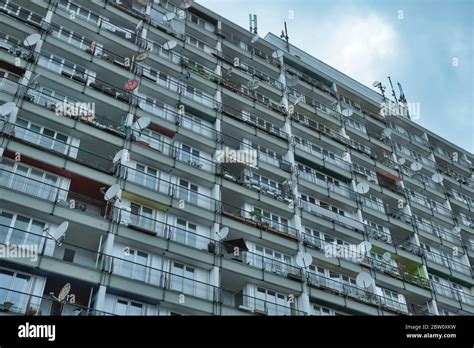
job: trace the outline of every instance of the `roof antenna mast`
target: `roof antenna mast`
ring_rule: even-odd
[[[287,24],[285,20],[284,22],[284,30],[282,30],[280,37],[286,41],[286,48],[289,53],[289,38],[287,28]]]
[[[249,31],[252,33],[257,34],[257,15],[255,15],[249,14]]]

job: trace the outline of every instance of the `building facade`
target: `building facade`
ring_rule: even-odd
[[[418,125],[407,104],[390,100],[271,34],[260,38],[198,4],[159,0],[84,1],[55,0],[0,0],[0,155],[0,305],[2,314],[62,315],[474,315],[474,213],[473,155]]]

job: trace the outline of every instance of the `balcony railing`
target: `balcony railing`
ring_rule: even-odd
[[[308,143],[304,145],[303,144],[295,143],[295,147],[324,161],[330,163],[339,167],[349,172],[351,167],[349,163],[338,157],[333,154],[324,154],[314,149],[311,143]]]
[[[305,180],[313,183],[328,190],[328,191],[336,193],[349,199],[354,200],[356,196],[355,192],[342,184],[340,185],[336,185],[330,182],[325,181],[318,178],[316,174],[303,171],[298,172],[299,177]]]
[[[455,300],[462,304],[466,304],[474,307],[474,296],[457,289],[455,289],[449,286],[444,285],[438,282],[432,280],[431,283],[433,289],[436,294]]]
[[[426,255],[427,259],[436,263],[444,266],[452,270],[468,275],[472,274],[471,268],[467,265],[466,265],[459,261],[454,260],[454,259],[443,254],[435,251],[430,251],[424,250]]]

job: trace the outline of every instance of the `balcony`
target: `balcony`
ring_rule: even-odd
[[[471,276],[472,274],[471,268],[467,265],[466,265],[459,261],[454,260],[453,257],[448,256],[441,253],[437,251],[430,251],[424,250],[425,253],[428,260],[432,261],[437,264],[444,266],[453,271],[456,271],[466,275]]]
[[[432,280],[431,283],[434,292],[439,296],[443,296],[453,300],[457,301],[461,304],[465,304],[470,306],[474,306],[474,296],[457,289],[451,287]]]
[[[331,192],[335,193],[351,200],[355,200],[356,196],[355,192],[346,186],[342,184],[336,184],[320,179],[315,173],[311,173],[304,171],[298,171],[298,177],[302,179],[317,185],[329,191],[327,193]]]

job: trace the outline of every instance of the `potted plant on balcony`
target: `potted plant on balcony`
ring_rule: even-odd
[[[254,210],[250,212],[250,217],[251,215],[252,220],[257,222],[257,225],[262,223],[263,216],[261,212],[258,210],[254,209]]]

